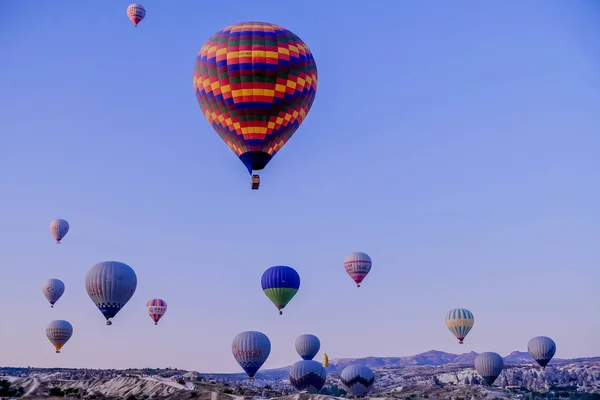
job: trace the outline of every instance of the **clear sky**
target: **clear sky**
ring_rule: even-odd
[[[1,194],[0,265],[2,269],[2,366],[173,367],[218,372],[241,371],[231,353],[231,339],[242,330],[259,330],[271,337],[272,352],[265,369],[298,361],[293,344],[299,333],[315,333],[330,357],[401,356],[436,349],[451,352],[524,350],[532,335],[549,335],[557,342],[557,357],[599,356],[600,202],[600,76],[600,8],[594,0],[584,1],[332,1],[144,1],[148,16],[135,30],[126,15],[127,1],[87,1],[33,2],[6,0],[0,2],[0,140]],[[263,172],[260,191],[250,191],[248,172],[203,118],[192,89],[192,71],[197,52],[210,35],[229,24],[254,20],[278,23],[300,36],[313,51],[319,70],[318,95],[304,124]],[[96,263],[108,260],[124,261],[138,273],[138,290],[110,327],[85,293],[85,274]],[[268,266],[291,265],[301,274],[302,286],[281,317],[260,289],[260,276]],[[468,307],[476,317],[475,327],[461,347],[444,325],[445,312],[454,307]],[[371,254],[374,267],[359,290],[345,273],[342,259],[353,250]],[[51,319],[68,319],[75,335],[57,356],[43,331]],[[52,310],[41,293],[41,283],[52,276],[64,280],[67,292]],[[157,327],[146,314],[145,303],[156,296],[166,300],[170,309]],[[55,245],[47,227],[53,218],[66,218],[72,226],[62,245]]]

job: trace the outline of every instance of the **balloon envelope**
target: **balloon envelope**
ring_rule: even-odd
[[[63,294],[65,290],[65,285],[61,280],[57,279],[49,279],[43,283],[42,288],[42,292],[45,297],[52,306],[58,301]]]
[[[65,236],[68,232],[70,227],[67,221],[63,219],[54,219],[50,224],[50,231],[52,235],[55,239],[58,244]]]
[[[375,379],[373,372],[370,368],[364,365],[354,364],[348,366],[341,372],[340,379],[344,387],[352,396],[361,397],[366,395],[370,391],[373,386]]]
[[[63,320],[53,320],[47,324],[46,329],[46,335],[48,339],[55,348],[57,353],[59,353],[61,348],[64,346],[71,337],[73,332],[73,328],[71,324],[67,321]]]
[[[531,339],[528,343],[528,351],[530,354],[542,368],[545,368],[551,360],[555,354],[556,350],[556,345],[554,341],[550,338],[545,336],[538,336]]]
[[[320,340],[315,335],[309,334],[305,334],[298,337],[295,342],[295,346],[296,350],[303,360],[312,360],[320,350]]]
[[[127,11],[128,18],[133,22],[135,28],[135,26],[141,22],[144,18],[146,14],[146,10],[141,4],[137,4],[135,3],[128,6]]]
[[[275,266],[266,270],[263,274],[261,280],[261,286],[266,296],[270,299],[280,312],[296,294],[300,286],[300,276],[293,268],[286,266]]]
[[[497,378],[502,372],[504,367],[504,363],[502,358],[499,354],[492,352],[485,352],[478,355],[475,359],[475,368],[479,374],[484,380],[488,385],[492,385]]]
[[[232,352],[234,357],[238,363],[244,370],[250,378],[253,378],[256,373],[268,358],[271,350],[271,344],[269,338],[263,333],[255,331],[247,331],[239,333],[233,340],[232,345]]]
[[[322,389],[325,383],[327,374],[325,369],[319,362],[312,360],[302,360],[295,363],[291,368],[289,372],[289,378],[290,382],[294,388],[300,391],[306,390],[310,393],[316,393]]]
[[[215,131],[246,167],[249,172],[263,169],[276,154],[287,142],[305,119],[313,103],[317,88],[317,67],[312,54],[306,44],[292,32],[280,26],[263,22],[246,22],[229,26],[211,36],[199,51],[195,64],[193,80],[194,91],[202,112]]]
[[[124,307],[134,294],[137,286],[137,277],[133,269],[129,266],[121,262],[113,261],[106,261],[94,265],[89,271],[86,276],[86,290],[90,298],[105,317],[107,321],[112,318]]]
[[[346,271],[351,278],[357,285],[359,288],[362,281],[363,281],[370,271],[372,266],[372,261],[370,257],[366,253],[358,252],[354,252],[347,256],[344,262],[344,267]]]
[[[157,324],[158,322],[163,316],[166,312],[167,308],[167,304],[164,300],[160,299],[151,299],[147,304],[147,311],[152,320]]]
[[[462,344],[464,339],[471,330],[474,325],[474,317],[472,312],[466,309],[453,309],[448,312],[446,316],[446,326],[454,336],[458,339],[460,344]]]

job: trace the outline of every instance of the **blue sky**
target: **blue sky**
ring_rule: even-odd
[[[2,365],[115,367],[169,366],[206,371],[241,371],[231,354],[231,339],[242,330],[260,330],[270,337],[273,347],[266,368],[290,364],[298,359],[293,346],[296,335],[316,333],[329,357],[398,356],[436,349],[451,352],[524,350],[532,335],[549,335],[557,341],[557,357],[600,356],[598,303],[600,212],[599,158],[600,54],[597,40],[600,9],[594,1],[391,2],[304,1],[302,7],[279,1],[242,2],[146,1],[147,17],[135,30],[125,13],[128,2],[88,2],[73,0],[35,3],[13,0],[0,3],[0,47],[3,53],[0,80],[0,165],[2,172],[0,258],[3,274]],[[229,24],[252,20],[273,22],[292,30],[308,44],[318,64],[319,80],[317,98],[304,124],[263,173],[260,191],[250,191],[248,172],[205,121],[191,88],[195,54],[210,35]],[[84,291],[85,274],[95,263],[114,259],[132,265],[138,276],[138,291],[109,328]],[[302,277],[301,289],[280,317],[259,287],[263,270],[279,264],[294,266]],[[477,324],[461,347],[443,324],[446,311],[463,306],[474,312]],[[343,270],[343,258],[353,250],[370,253],[375,265],[359,290]],[[51,319],[68,319],[75,334],[58,356],[43,333]],[[67,292],[52,310],[39,289],[50,276],[64,280]],[[166,300],[170,308],[157,328],[146,314],[145,303],[156,296]],[[55,245],[47,228],[53,218],[66,218],[72,226],[62,245]]]

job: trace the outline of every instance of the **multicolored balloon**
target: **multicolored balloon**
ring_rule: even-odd
[[[300,391],[306,390],[310,393],[318,393],[323,387],[326,381],[327,373],[325,368],[319,362],[312,360],[302,360],[295,363],[291,368],[289,372],[289,379],[292,386],[296,389]]]
[[[267,269],[263,274],[261,280],[261,285],[264,292],[277,308],[279,310],[279,314],[282,315],[282,310],[296,294],[298,292],[300,285],[300,276],[294,269],[288,266],[274,266]]]
[[[65,290],[65,285],[61,280],[57,279],[49,279],[43,283],[42,288],[42,292],[45,297],[53,308],[55,303],[60,299],[63,294]]]
[[[309,334],[303,334],[297,338],[295,342],[295,346],[296,350],[303,360],[312,360],[320,350],[320,340],[315,335]]]
[[[485,352],[476,356],[474,363],[475,368],[478,373],[484,380],[487,384],[491,386],[502,372],[504,367],[504,362],[502,358],[499,354],[492,352]]]
[[[246,167],[249,172],[262,170],[297,130],[308,114],[316,95],[318,75],[315,60],[307,45],[291,31],[274,24],[262,22],[246,22],[229,26],[212,35],[199,51],[195,64],[193,80],[194,91],[202,112],[215,131]]]
[[[534,360],[544,369],[548,364],[551,360],[555,354],[556,350],[556,345],[554,341],[550,338],[545,336],[538,336],[531,339],[528,343],[528,351]]]
[[[150,316],[157,326],[159,320],[163,317],[167,310],[167,304],[164,300],[160,299],[153,299],[147,302],[147,311]]]
[[[372,261],[370,257],[365,253],[361,252],[354,252],[347,256],[344,262],[344,267],[349,276],[350,276],[357,285],[359,288],[362,281],[363,281],[370,271],[372,266]]]
[[[69,231],[69,224],[66,220],[62,219],[56,219],[50,222],[50,231],[52,235],[55,239],[57,244],[60,244],[61,241]]]
[[[60,353],[61,348],[66,344],[71,337],[73,332],[73,328],[71,324],[67,321],[63,320],[52,320],[46,327],[46,335],[50,342],[55,347],[56,353]]]
[[[354,364],[348,366],[341,372],[340,379],[342,384],[348,393],[356,397],[362,397],[369,393],[373,386],[375,379],[373,372],[370,368],[364,365]]]
[[[463,344],[463,340],[471,330],[474,325],[474,317],[471,311],[464,309],[453,309],[448,312],[445,319],[447,327],[454,336],[459,340],[459,344]]]
[[[247,331],[239,333],[233,340],[232,345],[232,352],[234,357],[238,363],[244,370],[249,377],[251,382],[256,373],[261,367],[267,359],[271,350],[271,344],[269,338],[263,333],[255,331]]]
[[[94,265],[87,274],[85,283],[88,295],[107,320],[106,325],[112,325],[110,319],[115,317],[118,312],[124,307],[134,294],[137,286],[137,277],[133,269],[129,266],[121,262],[113,261],[107,261]]]

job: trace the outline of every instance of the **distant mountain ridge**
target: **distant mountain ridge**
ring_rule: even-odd
[[[338,358],[330,359],[328,370],[334,372],[339,372],[347,366],[352,364],[359,363],[367,366],[373,369],[388,368],[398,368],[412,366],[441,366],[445,365],[468,366],[472,366],[476,357],[479,353],[473,352],[458,354],[454,354],[436,350],[432,350],[411,356],[399,357],[375,357],[353,358]],[[506,365],[534,364],[535,362],[528,352],[514,351],[503,358]],[[582,361],[600,361],[600,357],[588,357],[590,358],[568,359],[553,359],[550,364],[561,364]],[[263,372],[281,372],[288,371],[291,366],[284,367],[267,370]]]

